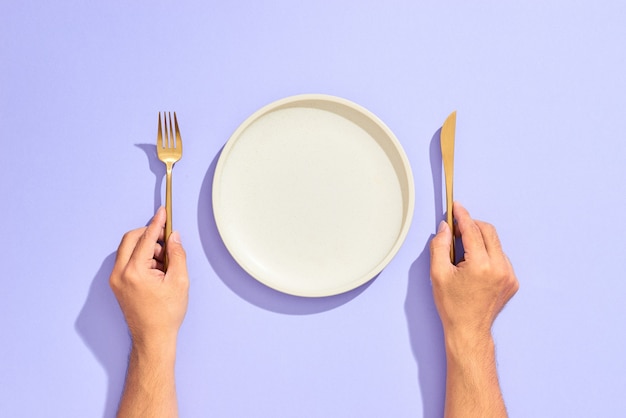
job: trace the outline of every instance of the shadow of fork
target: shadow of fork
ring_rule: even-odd
[[[162,200],[162,185],[166,170],[165,171],[165,166],[158,158],[155,144],[135,144],[135,146],[143,150],[147,156],[151,172],[155,175],[154,198],[154,213],[161,206],[163,205]]]

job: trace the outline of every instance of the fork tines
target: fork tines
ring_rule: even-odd
[[[176,148],[179,146],[180,138],[180,133],[176,116],[176,112],[174,112],[174,122],[172,126],[172,121],[171,112],[163,112],[163,124],[161,118],[161,112],[159,112],[158,137],[161,143],[161,148]],[[164,135],[162,132],[162,124],[163,125]],[[174,124],[176,135],[174,135]]]

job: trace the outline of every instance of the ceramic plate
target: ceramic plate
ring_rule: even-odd
[[[351,290],[374,278],[391,260],[404,241],[411,222],[414,205],[414,184],[408,160],[400,144],[391,131],[373,114],[359,105],[337,97],[322,95],[301,95],[283,99],[262,108],[247,119],[234,133],[221,152],[213,180],[213,209],[218,230],[228,250],[241,267],[262,283],[281,292],[306,297],[330,296]]]

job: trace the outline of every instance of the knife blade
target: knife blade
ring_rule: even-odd
[[[446,220],[452,233],[452,243],[450,251],[450,260],[454,265],[455,259],[455,246],[454,225],[452,209],[453,203],[453,183],[454,161],[455,129],[456,131],[456,111],[453,111],[446,119],[442,127],[440,135],[441,152],[445,177],[446,201]]]

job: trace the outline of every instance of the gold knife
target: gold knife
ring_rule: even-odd
[[[453,203],[453,182],[454,160],[455,129],[456,127],[456,111],[454,111],[446,119],[442,127],[440,135],[441,150],[445,177],[446,199],[447,222],[452,233],[452,243],[450,253],[450,260],[454,265],[455,259],[455,246],[454,225],[452,209]]]

